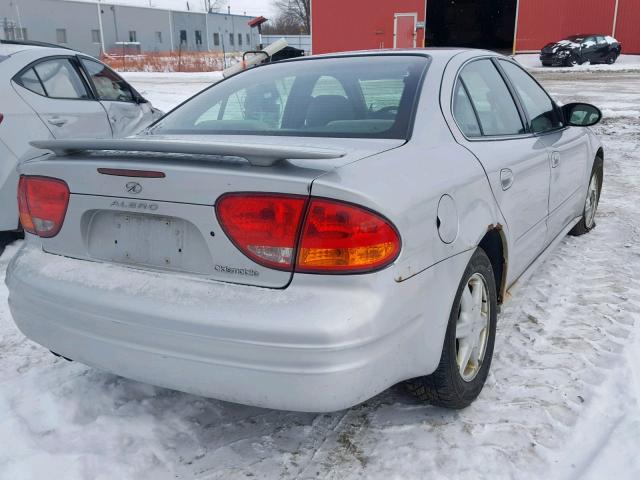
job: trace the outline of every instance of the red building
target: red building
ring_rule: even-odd
[[[454,46],[484,48],[523,52],[538,51],[547,43],[571,35],[585,33],[600,33],[615,36],[622,44],[624,53],[640,53],[640,0],[374,0],[312,0],[312,36],[313,54],[351,50],[432,46]]]

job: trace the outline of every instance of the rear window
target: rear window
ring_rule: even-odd
[[[420,84],[429,60],[424,56],[388,55],[306,60],[266,65],[233,77],[201,93],[163,118],[151,131],[160,134],[201,134],[276,135],[373,138],[408,138]]]

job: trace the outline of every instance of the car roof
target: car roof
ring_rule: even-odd
[[[463,52],[473,52],[496,53],[485,50],[466,48],[444,47],[430,47],[426,48],[396,49],[385,49],[365,50],[341,52],[313,55],[315,58],[328,57],[353,56],[370,56],[372,55],[377,56],[405,54],[406,55],[419,55],[449,58]]]
[[[428,57],[437,62],[445,64],[453,57],[460,54],[475,54],[479,56],[503,56],[495,51],[467,48],[439,47],[430,47],[428,48],[396,49],[384,49],[353,51],[338,52],[299,57],[275,62],[282,63],[306,61],[317,59],[324,59],[363,56],[374,56],[378,57],[403,55],[420,56]]]
[[[37,42],[19,42],[0,40],[0,55],[9,56],[17,53],[29,51],[34,52],[40,51],[44,54],[65,52],[68,54],[75,54],[76,52],[68,48],[51,44],[41,44]]]

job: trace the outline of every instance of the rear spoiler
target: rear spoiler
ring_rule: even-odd
[[[251,165],[265,167],[272,166],[281,161],[288,160],[313,160],[334,159],[343,157],[347,154],[342,151],[312,147],[277,145],[241,144],[222,142],[203,142],[180,140],[141,138],[127,138],[123,139],[53,139],[29,142],[32,146],[41,149],[50,150],[59,156],[70,155],[85,151],[119,151],[168,153],[240,157],[246,159]]]

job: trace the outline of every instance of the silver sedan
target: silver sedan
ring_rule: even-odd
[[[485,50],[421,50],[348,53],[264,65],[233,76],[195,96],[136,137],[120,140],[52,140],[33,143],[50,152],[20,165],[19,208],[27,240],[8,268],[9,303],[14,319],[24,334],[57,354],[140,381],[244,404],[303,411],[331,411],[355,405],[403,380],[419,398],[445,407],[465,408],[481,393],[492,361],[498,311],[512,287],[567,233],[578,235],[592,230],[603,179],[603,149],[589,127],[601,120],[598,108],[583,103],[558,106],[528,73],[510,59]]]

